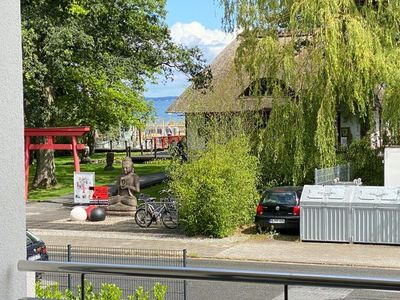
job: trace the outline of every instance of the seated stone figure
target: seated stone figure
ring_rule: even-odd
[[[107,209],[108,214],[123,215],[132,215],[136,212],[137,200],[135,196],[135,192],[140,192],[140,185],[139,178],[134,172],[132,159],[128,157],[122,161],[123,174],[119,175],[116,181],[117,195],[109,197],[109,205]]]

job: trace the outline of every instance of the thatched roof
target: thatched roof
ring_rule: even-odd
[[[249,110],[259,110],[272,107],[272,98],[267,96],[261,98],[247,97],[241,96],[250,83],[248,78],[241,78],[237,72],[235,67],[234,60],[240,41],[235,39],[217,56],[210,66],[212,74],[212,89],[202,90],[196,90],[192,85],[185,90],[174,102],[167,110],[167,112],[174,113],[181,112],[185,113],[206,112],[235,112]]]

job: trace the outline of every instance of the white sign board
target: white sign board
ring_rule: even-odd
[[[400,148],[385,148],[384,155],[384,186],[387,187],[400,187]]]
[[[93,188],[95,184],[95,173],[93,172],[74,172],[74,203],[90,203],[90,201],[92,197],[93,192]]]

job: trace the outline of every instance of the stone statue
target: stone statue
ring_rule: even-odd
[[[139,178],[134,172],[132,158],[126,157],[122,162],[123,173],[119,175],[116,181],[117,195],[109,197],[109,205],[107,209],[108,214],[123,215],[132,215],[136,212],[137,200],[135,196],[135,192],[140,192],[140,185]]]
[[[114,169],[113,165],[114,161],[114,152],[108,152],[106,155],[106,164],[107,164],[104,168],[105,171],[115,170]]]
[[[87,146],[85,146],[84,150],[83,150],[81,155],[82,155],[80,162],[80,163],[85,164],[90,164],[91,162],[91,160],[89,156],[90,150],[91,149]]]

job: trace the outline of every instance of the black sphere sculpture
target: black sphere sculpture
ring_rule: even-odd
[[[106,212],[104,208],[100,207],[95,207],[97,208],[92,209],[90,213],[89,220],[95,222],[100,221],[104,221],[106,216]]]

